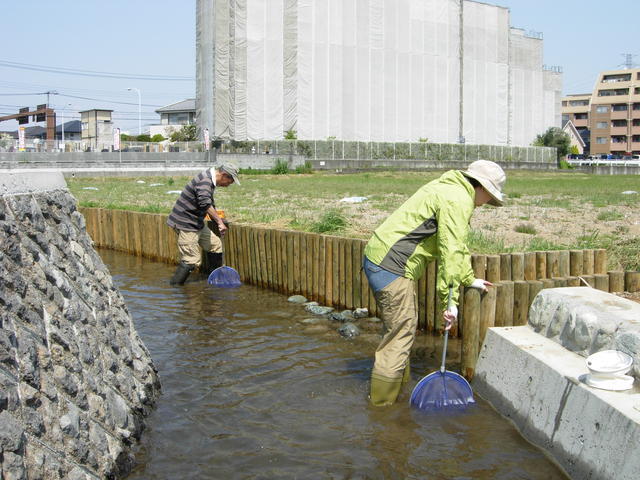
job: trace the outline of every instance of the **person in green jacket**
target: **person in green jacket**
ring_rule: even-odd
[[[466,244],[471,216],[475,207],[488,203],[498,207],[503,204],[503,188],[507,177],[499,164],[485,160],[479,160],[470,164],[466,171],[452,170],[423,186],[377,228],[364,251],[363,267],[376,300],[386,331],[376,351],[371,377],[370,402],[377,406],[391,405],[395,402],[402,386],[409,378],[409,356],[417,325],[416,283],[424,273],[428,262],[438,259],[437,292],[447,331],[457,319],[458,289],[459,285],[470,286],[485,291],[492,284],[482,279],[476,279],[472,270],[469,250]],[[447,308],[449,286],[453,286],[453,307]]]

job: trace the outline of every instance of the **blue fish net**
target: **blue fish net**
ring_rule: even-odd
[[[219,287],[237,287],[242,284],[238,272],[232,268],[227,266],[223,266],[212,271],[208,278],[208,284]]]
[[[429,411],[454,407],[463,408],[475,403],[472,390],[468,382],[461,375],[448,371],[437,371],[421,379],[415,387],[410,398],[410,404],[422,410]]]

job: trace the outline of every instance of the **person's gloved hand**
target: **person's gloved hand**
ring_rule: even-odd
[[[479,290],[482,292],[487,292],[487,287],[492,286],[493,286],[493,284],[483,279],[475,279],[470,286],[471,287]]]
[[[450,330],[452,326],[453,322],[455,322],[457,318],[458,313],[458,309],[456,305],[451,305],[448,309],[444,311],[443,316],[443,317],[445,321],[445,330]]]

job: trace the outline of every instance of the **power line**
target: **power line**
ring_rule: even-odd
[[[61,67],[56,67],[7,61],[5,60],[0,60],[0,66],[10,68],[61,74],[79,76],[126,79],[160,81],[195,81],[194,77],[173,76],[161,75],[138,74],[84,70]]]

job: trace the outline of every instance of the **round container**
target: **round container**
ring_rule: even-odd
[[[625,375],[630,369],[633,363],[633,358],[627,354],[623,352],[615,350],[605,350],[594,354],[588,357],[586,361],[590,374],[586,376],[585,383],[593,387],[606,390],[619,391],[627,390],[633,387],[634,377]]]
[[[602,376],[623,375],[629,371],[633,363],[633,358],[629,355],[621,351],[613,350],[604,350],[591,355],[586,360],[587,366],[591,374],[595,376]]]

